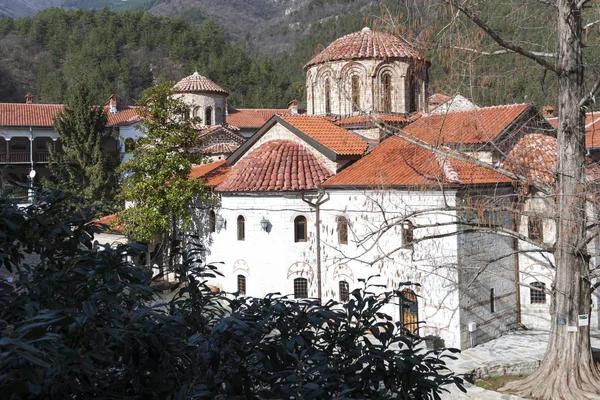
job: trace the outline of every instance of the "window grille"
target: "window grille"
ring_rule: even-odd
[[[338,216],[337,219],[338,243],[343,244],[347,244],[348,242],[348,222],[346,218],[342,216]]]
[[[533,282],[530,286],[530,304],[546,304],[546,287],[545,283],[541,282]]]
[[[301,298],[307,298],[308,296],[308,284],[307,279],[303,278],[298,278],[294,279],[294,298],[298,299]]]
[[[240,215],[237,219],[237,238],[240,242],[245,240],[245,221],[244,217]]]
[[[306,242],[307,240],[307,221],[305,217],[303,216],[299,216],[295,218],[294,223],[294,236],[295,242]]]
[[[537,241],[543,241],[543,220],[540,216],[528,216],[528,235],[529,239]]]
[[[349,301],[350,297],[349,285],[348,282],[344,281],[340,281],[339,284],[339,299],[341,302],[345,302]]]
[[[243,275],[238,275],[237,278],[237,290],[239,294],[239,295],[243,296],[246,295],[246,277]]]

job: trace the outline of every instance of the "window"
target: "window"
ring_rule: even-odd
[[[406,249],[411,249],[413,248],[414,240],[414,225],[409,221],[405,223],[404,223],[402,227],[402,247]]]
[[[211,107],[207,107],[205,113],[205,118],[204,125],[208,125],[206,126],[212,125],[212,109]]]
[[[220,119],[221,123],[226,119],[224,118],[222,110],[219,106],[217,109],[216,107],[215,118],[215,124],[219,123],[218,119]]]
[[[126,153],[130,153],[134,151],[135,149],[136,140],[133,138],[126,138],[125,141],[125,151]]]
[[[307,279],[303,278],[298,278],[294,279],[294,298],[298,299],[299,298],[307,298],[308,296],[308,286]]]
[[[245,221],[244,217],[240,215],[237,219],[237,238],[240,242],[245,240]]]
[[[341,244],[347,244],[348,242],[348,223],[347,219],[343,216],[338,216],[337,218],[337,222],[338,242]]]
[[[350,297],[349,285],[348,282],[344,281],[340,281],[339,284],[339,298],[340,302],[348,302]]]
[[[208,222],[209,232],[213,233],[214,232],[216,231],[216,216],[214,211],[210,209],[208,217]]]
[[[533,282],[530,286],[530,304],[546,304],[546,287],[545,283],[539,282]]]
[[[199,108],[198,106],[193,109],[193,117],[198,118],[202,117],[201,116],[200,109],[200,106]]]
[[[392,109],[392,89],[391,76],[388,72],[382,76],[381,84],[382,86],[382,111],[385,113],[390,113]]]
[[[330,114],[331,112],[331,95],[330,80],[326,78],[325,83],[325,89],[324,87],[325,93],[325,110],[326,114]]]
[[[491,288],[490,291],[490,312],[493,313],[495,312],[495,299],[494,288]]]
[[[243,275],[238,275],[237,278],[237,290],[239,294],[239,295],[243,296],[246,295],[246,277]]]
[[[352,110],[354,111],[359,111],[360,109],[360,79],[359,75],[353,75],[351,79],[351,88]]]
[[[540,216],[528,216],[528,235],[529,239],[537,241],[543,241],[543,220]]]
[[[413,334],[418,334],[418,301],[415,292],[410,289],[404,289],[400,294],[400,300],[399,304],[400,308],[400,320],[402,324],[404,331]]]
[[[417,79],[413,77],[410,81],[409,93],[410,99],[409,108],[408,112],[413,112],[418,111],[420,107],[420,103],[421,87],[420,83]]]
[[[295,218],[294,223],[294,232],[295,242],[306,242],[307,240],[307,221],[305,217],[303,216],[299,216]]]

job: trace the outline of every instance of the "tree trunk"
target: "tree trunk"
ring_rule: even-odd
[[[559,109],[557,184],[556,188],[557,222],[558,235],[556,241],[555,261],[556,269],[554,295],[554,308],[551,312],[551,328],[548,346],[540,368],[526,379],[506,386],[504,390],[512,390],[524,397],[539,399],[575,399],[600,398],[600,373],[592,358],[589,326],[578,326],[578,315],[591,312],[591,295],[588,259],[585,249],[577,251],[585,239],[586,217],[585,147],[584,112],[579,103],[583,97],[584,73],[582,59],[581,32],[581,11],[575,0],[558,0],[558,70]]]

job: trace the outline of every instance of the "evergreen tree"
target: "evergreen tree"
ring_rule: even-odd
[[[147,89],[143,94],[139,102],[140,129],[145,135],[136,139],[132,158],[121,165],[121,171],[129,176],[121,185],[120,199],[133,204],[118,215],[119,222],[124,224],[126,234],[137,241],[148,242],[153,241],[163,249],[170,249],[163,252],[163,263],[169,264],[173,261],[169,255],[174,253],[176,242],[174,227],[180,223],[185,226],[190,221],[189,206],[194,197],[202,194],[202,184],[199,180],[189,179],[192,164],[201,162],[201,154],[194,150],[199,144],[198,132],[192,127],[194,123],[199,122],[198,118],[186,118],[189,113],[189,107],[179,98],[175,96],[172,90],[173,82],[164,82]]]
[[[45,182],[46,187],[59,186],[62,190],[81,197],[88,203],[112,201],[118,177],[115,163],[108,159],[102,149],[103,143],[110,134],[112,129],[107,128],[107,115],[103,108],[93,105],[89,91],[85,86],[79,84],[69,96],[70,100],[64,110],[55,117],[54,125],[62,146],[62,151],[55,151],[49,147],[50,157],[50,168],[54,179]]]

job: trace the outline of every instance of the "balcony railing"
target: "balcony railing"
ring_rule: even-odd
[[[11,152],[7,155],[9,155],[8,160],[9,163],[16,163],[14,164],[21,163],[30,163],[30,153],[28,152]]]
[[[0,164],[29,164],[31,159],[30,158],[30,152],[9,152],[8,154],[5,152],[0,152]],[[50,163],[50,152],[34,152],[33,157],[34,163]],[[113,163],[118,163],[121,159],[121,153],[117,152],[106,152],[105,154],[108,162]]]

